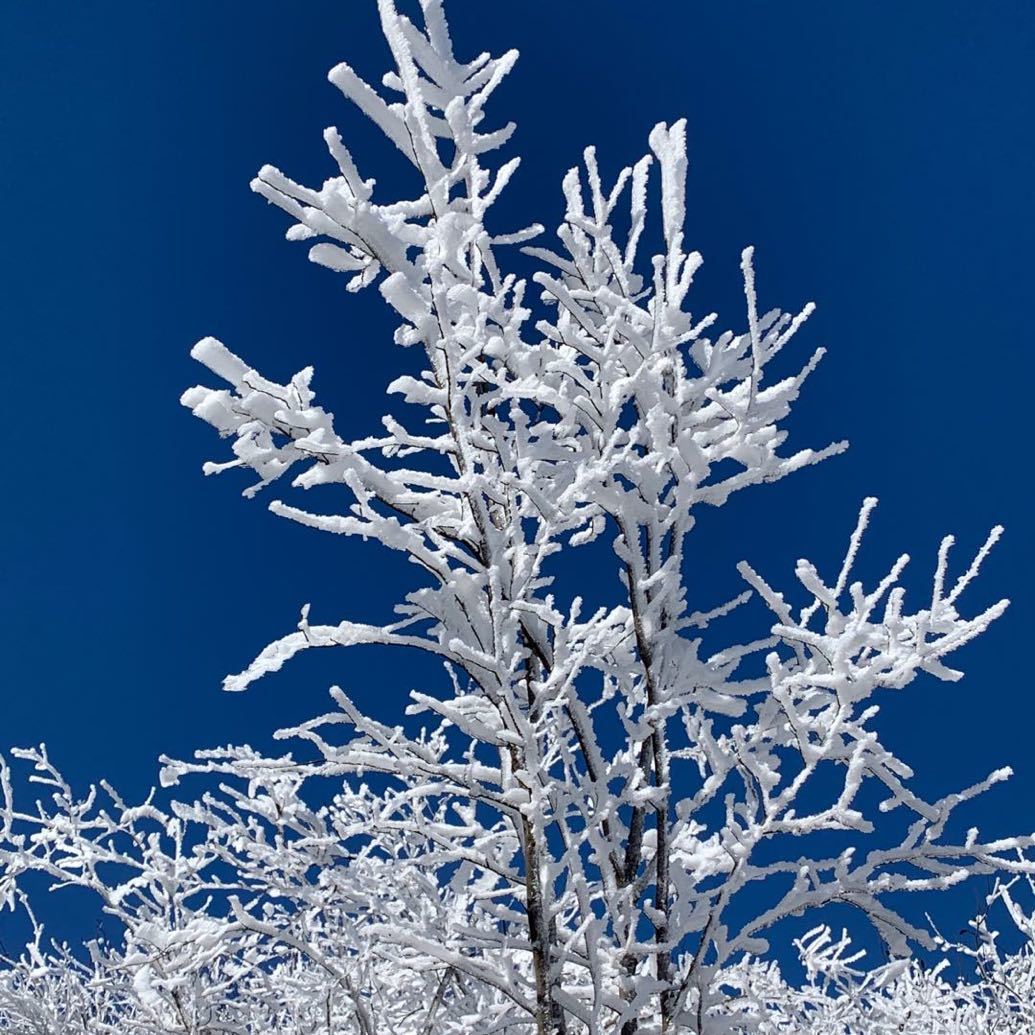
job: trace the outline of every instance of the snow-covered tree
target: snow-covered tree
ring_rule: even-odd
[[[413,693],[408,716],[370,714],[338,687],[329,713],[276,735],[295,746],[276,758],[242,746],[200,752],[192,762],[165,761],[163,784],[204,788],[186,798],[164,791],[133,807],[106,785],[78,799],[42,750],[19,753],[51,796],[34,810],[20,810],[5,771],[0,891],[17,907],[30,872],[93,890],[119,934],[80,953],[46,945],[40,929],[0,981],[0,1027],[23,1031],[475,1033],[613,1033],[842,1030],[850,981],[875,992],[851,1009],[876,1033],[884,1023],[883,996],[899,1011],[938,995],[953,1033],[984,1009],[1016,1010],[897,960],[938,939],[901,909],[902,893],[944,890],[975,874],[1027,873],[1030,837],[990,840],[954,826],[954,809],[1009,775],[1001,769],[974,787],[927,802],[910,786],[911,769],[883,745],[875,723],[881,691],[902,689],[921,673],[958,680],[945,660],[1002,614],[1006,601],[967,616],[960,601],[1000,530],[952,577],[948,537],[934,557],[932,594],[913,607],[899,584],[908,557],[868,584],[851,576],[875,500],[866,499],[839,570],[825,575],[803,559],[786,594],[742,562],[743,594],[723,603],[697,581],[685,547],[701,508],[722,506],[734,492],[782,478],[842,451],[844,443],[786,452],[786,417],[823,352],[815,352],[795,375],[774,380],[767,370],[812,312],[759,311],[752,249],[741,257],[747,329],[719,332],[715,315],[689,309],[700,254],[685,249],[686,124],[656,125],[646,155],[605,184],[592,148],[563,179],[564,214],[551,248],[541,227],[494,227],[490,211],[519,165],[494,158],[515,129],[487,122],[486,105],[518,56],[456,58],[440,0],[422,0],[420,25],[378,0],[393,65],[378,91],[343,63],[329,78],[393,143],[418,184],[412,197],[380,198],[335,128],[324,137],[338,173],[313,190],[267,165],[251,186],[293,219],[287,235],[356,291],[375,284],[400,321],[394,339],[419,355],[421,370],[388,386],[398,405],[377,433],[347,442],[315,400],[310,367],[281,385],[262,376],[220,342],[206,337],[191,352],[224,386],[188,390],[182,402],[231,441],[233,458],[205,470],[252,469],[251,497],[291,471],[296,488],[326,487],[311,510],[277,499],[273,512],[322,532],[365,538],[416,563],[425,578],[384,624],[302,619],[225,685],[239,691],[308,648],[377,644],[423,651],[444,663],[444,688]],[[810,981],[796,989],[766,959],[769,933],[786,918],[831,905],[853,906],[878,932],[896,963],[862,972],[823,928],[801,943]],[[605,551],[615,572],[611,602],[591,609],[578,594],[579,560]],[[713,650],[724,617],[754,597],[770,611],[755,640]],[[643,257],[648,212],[660,192],[659,252]],[[979,966],[1014,968],[1014,957],[984,953]],[[1016,968],[1031,988],[1030,949]]]

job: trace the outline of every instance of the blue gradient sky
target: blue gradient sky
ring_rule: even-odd
[[[334,680],[390,715],[428,670],[374,651],[306,658],[242,696],[222,694],[219,680],[296,622],[300,604],[312,600],[314,618],[382,618],[411,578],[405,567],[364,544],[333,540],[278,520],[238,495],[243,480],[201,478],[201,461],[224,454],[213,434],[177,405],[180,392],[203,375],[187,357],[194,340],[211,333],[278,380],[312,362],[317,393],[347,434],[377,428],[383,388],[402,363],[377,293],[346,297],[339,277],[306,263],[304,249],[283,242],[284,218],[247,190],[250,177],[266,161],[309,183],[332,174],[319,132],[338,124],[367,172],[390,188],[402,169],[324,76],[342,58],[376,80],[386,61],[371,2],[273,2],[6,3],[0,45],[0,183],[6,244],[0,259],[6,502],[0,513],[0,657],[4,658],[2,745],[43,742],[76,780],[103,775],[135,794],[153,782],[156,756],[229,741],[265,741],[270,729],[314,714]],[[497,119],[516,118],[524,166],[501,209],[506,224],[560,219],[559,178],[590,142],[611,172],[642,154],[653,122],[688,116],[693,196],[687,237],[705,254],[696,303],[742,325],[738,253],[754,242],[762,305],[791,308],[813,298],[820,308],[798,341],[799,359],[819,343],[830,350],[791,423],[799,446],[849,437],[848,455],[702,516],[694,565],[704,604],[724,598],[741,557],[789,588],[796,556],[834,566],[864,494],[882,498],[859,571],[878,577],[901,549],[914,554],[913,584],[924,593],[941,534],[957,532],[962,562],[998,521],[1008,530],[971,602],[1013,597],[1007,618],[957,659],[970,673],[962,687],[928,680],[885,702],[887,739],[916,767],[923,791],[950,791],[1007,762],[1019,775],[969,813],[991,832],[1035,827],[1031,671],[1032,587],[1030,258],[1035,228],[1033,114],[1035,7],[1021,0],[740,3],[521,0],[513,5],[452,0],[452,20],[461,53],[517,46],[524,56],[494,106]]]

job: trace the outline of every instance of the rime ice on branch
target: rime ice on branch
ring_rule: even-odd
[[[172,1030],[435,1032],[642,1033],[762,1030],[752,995],[778,979],[756,962],[781,919],[833,903],[849,904],[870,920],[896,957],[931,938],[897,911],[898,893],[945,889],[972,875],[1024,869],[1029,837],[985,842],[975,830],[958,840],[948,822],[955,808],[1009,773],[929,803],[910,788],[910,768],[885,748],[874,725],[879,691],[902,689],[921,672],[956,680],[945,659],[1003,613],[1004,601],[969,618],[957,608],[998,530],[959,579],[949,576],[949,539],[937,554],[931,599],[911,608],[899,583],[906,557],[874,584],[849,580],[873,501],[867,499],[841,568],[830,580],[801,560],[794,600],[742,563],[746,592],[723,605],[700,587],[685,549],[699,507],[723,505],[733,492],[788,476],[845,448],[786,450],[785,420],[822,351],[782,380],[766,373],[811,313],[759,312],[751,248],[742,253],[746,330],[718,332],[716,316],[688,307],[699,254],[685,251],[686,124],[656,125],[645,157],[605,185],[592,147],[563,179],[564,217],[549,248],[539,227],[490,229],[490,211],[519,164],[494,158],[515,127],[486,125],[485,106],[517,57],[456,59],[439,0],[422,0],[422,27],[380,0],[381,20],[394,63],[379,92],[343,63],[329,77],[414,167],[413,197],[381,199],[334,128],[324,136],[339,173],[314,190],[267,165],[251,186],[294,220],[287,235],[356,290],[375,284],[399,318],[395,342],[421,350],[422,370],[389,386],[401,404],[377,435],[346,442],[315,398],[310,367],[283,385],[265,379],[218,341],[206,337],[192,352],[226,387],[189,389],[182,402],[232,441],[233,458],[205,469],[251,468],[250,496],[292,471],[294,487],[335,486],[308,508],[277,499],[270,509],[314,529],[371,540],[415,562],[427,577],[384,625],[302,620],[225,685],[239,691],[305,649],[371,643],[419,649],[441,658],[449,674],[447,693],[413,693],[409,712],[426,723],[419,737],[334,689],[332,712],[277,735],[300,742],[297,753],[270,759],[243,747],[201,753],[193,763],[168,762],[165,782],[207,773],[217,784],[196,804],[106,811],[59,788],[54,810],[22,815],[8,805],[7,838],[30,837],[4,856],[9,897],[21,871],[37,870],[93,888],[126,930],[123,996]],[[612,602],[590,612],[552,558],[603,537],[616,573]],[[706,651],[701,634],[755,595],[773,612],[754,642]],[[661,253],[641,255],[651,193],[660,186]],[[542,268],[530,285],[506,270],[508,249],[519,244]],[[305,806],[308,784],[322,776],[342,783],[331,807]],[[106,883],[99,864],[130,866],[130,883]],[[840,831],[844,848],[832,855],[814,834]],[[47,781],[58,781],[44,756],[28,755]],[[89,985],[90,974],[69,966],[69,982]],[[378,773],[377,793],[359,781]]]

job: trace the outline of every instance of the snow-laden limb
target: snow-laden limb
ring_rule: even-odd
[[[426,577],[383,624],[302,619],[225,685],[239,691],[308,648],[380,644],[424,651],[445,663],[448,685],[413,692],[406,718],[372,714],[338,687],[328,713],[276,734],[296,750],[274,758],[241,746],[201,752],[190,763],[167,760],[161,778],[172,804],[129,807],[107,789],[78,800],[42,752],[22,753],[53,796],[35,811],[18,811],[6,772],[0,890],[16,906],[31,871],[92,890],[118,931],[44,996],[98,997],[94,1025],[143,1031],[360,1031],[364,1035],[517,1032],[551,1035],[798,1031],[822,1014],[811,986],[795,991],[759,959],[785,919],[828,905],[851,906],[874,926],[896,959],[933,939],[902,905],[902,893],[944,890],[975,874],[1030,873],[1030,836],[989,840],[955,829],[954,810],[1009,775],[1002,769],[970,788],[927,802],[911,786],[911,769],[880,742],[877,698],[923,674],[956,681],[946,659],[1000,616],[1007,602],[968,614],[962,601],[999,529],[957,580],[949,579],[949,538],[938,551],[930,600],[913,607],[899,584],[905,557],[871,587],[850,579],[875,501],[867,500],[836,575],[799,561],[795,603],[742,563],[747,591],[725,602],[699,583],[687,545],[700,508],[809,467],[845,447],[786,450],[786,421],[823,350],[777,380],[771,367],[812,313],[760,312],[753,249],[743,251],[744,329],[716,332],[717,317],[689,305],[700,255],[685,248],[687,158],[684,121],[655,126],[647,154],[605,185],[592,147],[563,179],[563,217],[551,248],[539,227],[491,229],[492,208],[518,167],[497,155],[514,126],[486,127],[485,107],[517,55],[457,60],[439,0],[422,0],[419,26],[385,0],[378,7],[394,65],[376,89],[343,63],[330,80],[393,143],[417,184],[410,197],[380,198],[335,129],[324,136],[338,173],[314,190],[264,166],[252,187],[294,220],[287,234],[355,290],[375,284],[400,319],[394,341],[416,351],[420,369],[388,386],[398,404],[377,435],[347,442],[315,398],[308,366],[284,385],[263,377],[221,343],[206,337],[191,352],[224,387],[189,389],[182,402],[232,443],[232,457],[204,470],[250,469],[249,496],[291,474],[293,488],[327,487],[322,511],[275,499],[273,512],[320,531],[360,537],[414,562]],[[915,967],[854,972],[846,947],[816,937],[802,945],[811,974],[910,996]],[[724,617],[756,597],[771,611],[754,640],[716,648]],[[591,610],[580,595],[579,562],[604,555],[614,574],[612,597]],[[38,938],[8,973],[16,991],[61,967]],[[506,247],[519,244],[540,268],[529,284],[506,270]],[[644,257],[652,190],[660,193],[660,250]],[[943,994],[935,978],[922,995]]]

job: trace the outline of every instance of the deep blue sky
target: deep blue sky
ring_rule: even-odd
[[[233,475],[203,480],[200,464],[225,450],[176,400],[201,375],[187,355],[196,338],[213,333],[273,378],[314,363],[317,392],[346,432],[376,429],[383,388],[401,363],[378,295],[345,296],[337,276],[306,263],[304,249],[283,241],[285,218],[248,191],[248,180],[265,161],[308,183],[333,173],[319,133],[333,123],[353,142],[364,172],[391,186],[400,167],[324,77],[343,58],[377,79],[386,60],[371,2],[242,3],[37,1],[4,5],[0,47],[0,187],[6,243],[1,259],[6,504],[0,513],[0,656],[4,661],[2,745],[45,742],[76,780],[104,774],[134,794],[152,782],[156,756],[228,741],[262,740],[271,728],[313,714],[332,680],[392,713],[419,675],[375,652],[305,659],[241,697],[220,693],[220,679],[293,624],[307,599],[319,618],[384,616],[410,576],[393,558],[273,519]],[[773,488],[755,490],[701,521],[696,562],[703,603],[723,598],[741,556],[788,588],[796,556],[834,565],[864,494],[883,498],[859,571],[878,577],[899,549],[915,555],[914,583],[924,592],[940,535],[958,532],[962,561],[997,521],[1008,531],[971,602],[1011,595],[1009,616],[957,659],[971,675],[961,687],[926,681],[886,704],[888,737],[916,765],[923,789],[949,791],[1009,762],[1018,778],[969,814],[994,830],[1035,828],[1030,655],[1035,609],[1032,594],[1030,254],[1035,240],[1033,113],[1035,7],[1020,0],[878,0],[870,3],[656,0],[652,3],[453,0],[450,11],[461,52],[518,46],[523,59],[493,109],[499,121],[515,117],[524,165],[502,213],[512,225],[537,219],[553,227],[561,214],[559,178],[590,142],[611,171],[642,153],[654,121],[688,116],[693,197],[688,237],[706,255],[696,303],[741,326],[739,249],[754,242],[763,305],[820,305],[798,344],[800,358],[819,343],[830,351],[791,424],[799,445],[851,438],[850,454]]]

